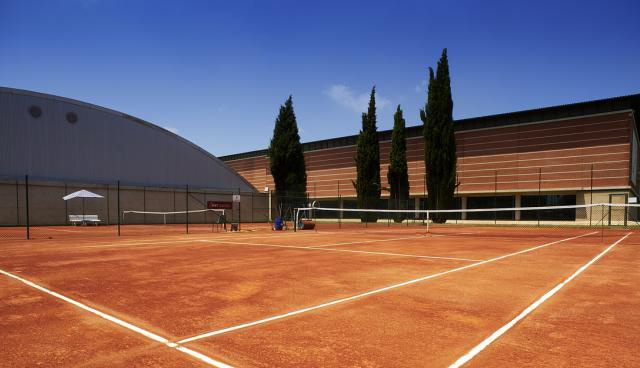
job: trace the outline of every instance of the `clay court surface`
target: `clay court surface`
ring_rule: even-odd
[[[44,227],[31,229],[34,240],[18,240],[23,229],[0,229],[0,367],[64,366],[75,367],[339,367],[635,367],[640,366],[640,266],[640,233],[631,230],[563,228],[433,227],[428,235],[422,226],[399,227],[371,226],[320,226],[319,231],[273,232],[265,224],[243,224],[241,233],[219,232],[210,226],[193,226],[187,236],[179,226],[145,226],[122,228],[124,236],[116,237],[114,227]]]

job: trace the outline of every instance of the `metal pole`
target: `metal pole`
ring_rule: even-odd
[[[121,234],[121,229],[120,210],[120,182],[118,179],[117,184],[117,216],[118,220],[117,224],[118,232],[118,236],[122,235]]]
[[[65,203],[65,224],[68,224],[68,201],[64,201]],[[64,186],[64,193],[65,197],[68,193],[67,184],[65,181]]]
[[[539,168],[539,177],[538,196],[538,207],[542,206],[541,205],[541,168]],[[537,210],[537,225],[539,228],[540,224],[540,210]]]
[[[186,218],[186,234],[190,233],[189,232],[189,208],[188,204],[189,198],[189,187],[190,186],[186,185],[186,202],[185,206],[186,210],[185,212]]]
[[[241,229],[241,191],[239,187],[238,189],[238,194],[240,198],[240,200],[238,203],[238,231],[242,230]]]
[[[146,224],[146,186],[143,186],[143,219],[143,223]]]
[[[110,185],[108,184],[106,184],[107,196],[107,225],[110,225]]]
[[[30,239],[30,229],[29,208],[29,190],[28,175],[25,175],[25,200],[26,220],[26,236],[27,240]]]
[[[494,210],[497,206],[497,179],[498,175],[497,170],[495,170],[494,175]],[[497,211],[494,211],[494,224],[497,224]]]
[[[590,184],[590,204],[593,204],[593,164],[591,164]],[[589,216],[589,218],[590,228],[592,224],[592,215],[593,207],[591,206],[589,210],[590,211]]]
[[[20,226],[19,203],[19,183],[17,177],[16,179],[16,220],[17,220],[16,225]]]
[[[340,211],[338,215],[338,219],[339,229],[341,229],[341,221],[343,213],[343,211]],[[341,198],[341,196],[342,195],[338,194],[338,200],[339,206],[342,210],[343,207],[343,204]]]
[[[338,186],[337,188],[338,200],[338,206],[341,210],[343,206],[342,204],[340,190],[340,180],[339,178],[337,182]],[[338,215],[338,219],[339,229],[341,229],[341,221],[343,213],[343,211],[339,211]]]
[[[427,181],[427,177],[425,172],[424,177],[424,181],[423,194],[423,198],[422,198],[424,205],[423,204],[424,208],[422,209],[426,209],[428,207],[427,204],[426,191]],[[424,227],[425,223],[425,216],[422,216],[422,224]]]

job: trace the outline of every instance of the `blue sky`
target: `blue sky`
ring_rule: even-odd
[[[412,1],[240,1],[0,0],[0,85],[60,95],[115,109],[169,128],[218,156],[268,147],[279,105],[292,93],[303,142],[358,133],[368,94],[375,83],[378,93],[378,129],[391,129],[394,106],[401,103],[409,126],[419,124],[419,109],[425,105],[427,66],[434,66],[444,46],[449,50],[455,118],[464,118],[636,93],[640,92],[640,1]]]

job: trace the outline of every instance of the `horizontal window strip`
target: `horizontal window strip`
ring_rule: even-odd
[[[550,139],[562,137],[577,137],[587,135],[599,134],[604,133],[610,135],[614,132],[619,135],[624,132],[629,132],[629,127],[621,127],[623,128],[606,129],[594,131],[588,131],[576,133],[572,133],[553,135],[542,136],[526,138],[517,137],[512,139],[498,140],[492,140],[486,139],[482,142],[474,143],[468,143],[466,142],[458,144],[458,147],[470,147],[487,144],[494,144],[511,143],[515,141],[520,142],[524,141],[528,141],[536,139]],[[572,140],[557,141],[556,144],[566,143],[579,142],[579,139],[570,139]],[[627,134],[621,136],[628,137],[630,136]],[[598,137],[598,139],[602,139],[602,137]]]
[[[594,165],[594,172],[597,171],[601,171],[604,169],[596,169],[595,165],[620,164],[621,167],[613,169],[628,169],[628,160],[622,160],[620,161],[614,161],[596,162],[585,164],[566,164],[552,165],[536,166],[522,167],[504,168],[506,167],[499,168],[468,170],[458,170],[459,173],[470,174],[476,172],[492,172],[497,171],[502,173],[520,170],[526,170],[528,169],[535,170],[536,174],[538,169],[544,169],[542,172],[547,174],[569,172],[589,172],[591,169],[591,165]],[[545,169],[566,167],[569,166],[579,166],[584,168],[580,170],[558,171],[554,171],[544,170]],[[512,174],[504,174],[508,176]],[[605,170],[612,170],[609,168]]]
[[[462,165],[471,165],[495,163],[522,162],[530,161],[549,160],[568,158],[584,158],[598,156],[602,156],[618,154],[628,154],[628,144],[618,145],[600,146],[597,148],[608,150],[604,153],[576,154],[570,156],[562,155],[549,157],[529,158],[520,158],[513,160],[484,161],[487,158],[493,157],[497,155],[480,156],[471,158],[459,158],[458,161],[463,161]],[[483,160],[482,162],[474,163],[475,162],[468,163],[464,161],[470,161],[471,160]],[[611,152],[614,148],[625,148],[623,150]],[[547,151],[546,153],[566,151],[566,150],[554,150],[552,151]],[[585,150],[583,149],[577,149],[572,148],[567,150]]]
[[[628,119],[617,119],[613,120],[601,121],[590,123],[571,123],[571,125],[555,125],[551,127],[536,129],[518,130],[520,131],[502,133],[498,132],[494,132],[490,134],[474,135],[473,132],[465,132],[470,137],[462,136],[459,139],[468,140],[485,139],[489,137],[497,137],[517,135],[527,134],[531,133],[550,132],[560,130],[572,129],[576,128],[584,130],[588,127],[592,128],[601,125],[609,127],[613,124],[624,125],[630,122]],[[621,127],[620,128],[628,129],[628,127]],[[587,133],[592,130],[586,130]],[[553,124],[552,122],[547,124]]]
[[[476,152],[489,151],[494,151],[502,149],[507,150],[531,148],[538,148],[542,146],[546,146],[559,145],[563,143],[544,143],[532,145],[516,145],[508,147],[501,147],[501,148],[464,150],[462,153],[466,155]],[[613,136],[615,137],[600,138],[586,139],[573,141],[568,143],[576,144],[597,141],[609,140],[610,141],[621,141],[628,138],[628,136]],[[581,146],[571,147],[572,148],[581,148],[585,146]],[[622,143],[616,143],[619,144],[624,144]]]
[[[591,179],[588,177],[584,178],[578,178],[556,179],[544,179],[539,182],[546,182],[569,181],[588,181]],[[522,183],[538,183],[540,180],[526,180],[506,181],[502,181],[498,180],[497,184]],[[628,176],[614,176],[610,177],[594,177],[594,180],[617,179],[628,179]],[[488,182],[462,182],[461,185],[482,185],[493,184],[492,182],[486,183]]]

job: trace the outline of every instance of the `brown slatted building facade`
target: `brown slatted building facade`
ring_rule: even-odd
[[[586,102],[455,121],[458,162],[457,170],[460,184],[457,190],[458,206],[464,208],[496,207],[535,205],[579,204],[628,201],[628,197],[636,197],[638,192],[638,136],[635,112],[640,106],[640,94]],[[304,148],[308,178],[308,191],[311,198],[329,200],[351,200],[357,195],[350,181],[356,178],[355,157],[357,135],[305,143]],[[260,191],[275,188],[269,171],[267,150],[262,150],[219,157],[243,176]],[[427,195],[425,186],[424,145],[421,125],[407,128],[407,153],[411,197],[415,199],[415,208],[424,206],[421,199]],[[381,180],[385,185],[389,156],[391,131],[380,131]],[[383,198],[389,194],[383,191]],[[535,195],[535,204],[531,199]]]

